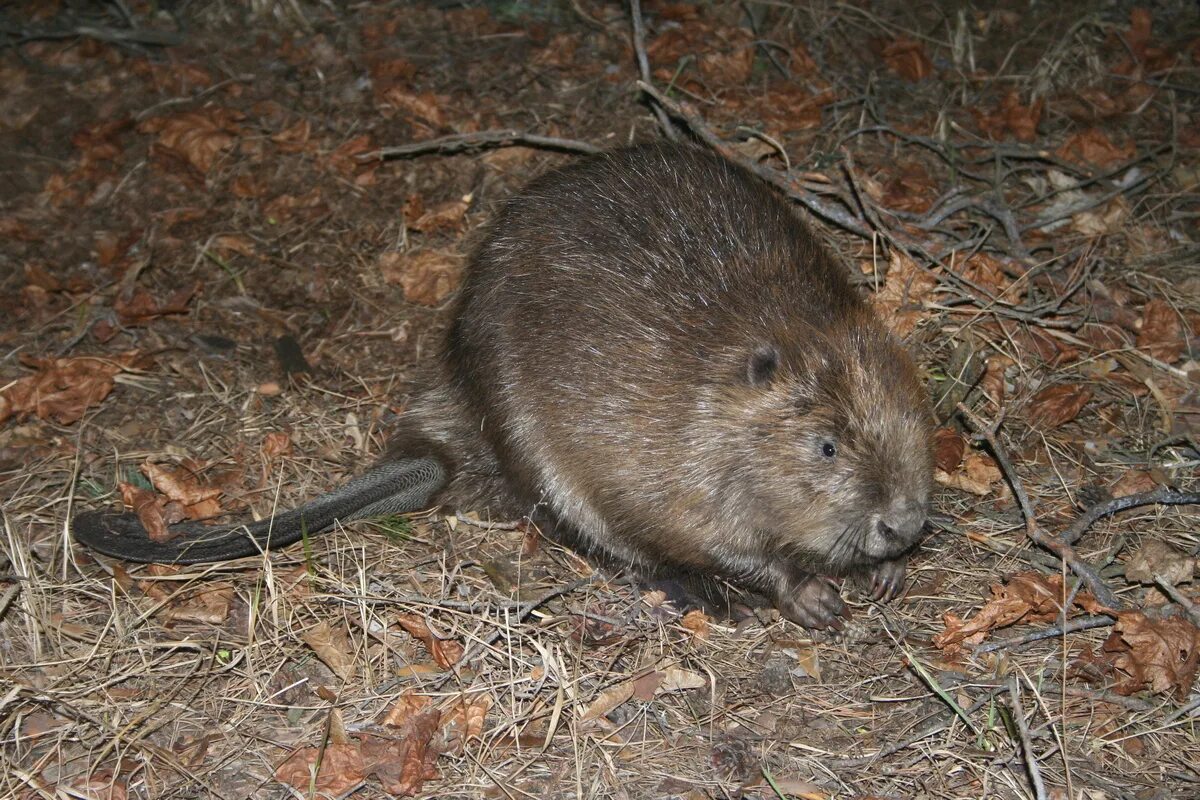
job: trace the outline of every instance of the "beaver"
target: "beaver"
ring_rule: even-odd
[[[862,575],[878,600],[892,599],[902,591],[907,558],[921,538],[928,511],[932,477],[932,417],[926,392],[912,359],[850,283],[845,269],[781,196],[745,169],[696,146],[660,143],[629,147],[580,160],[536,179],[499,209],[468,265],[446,344],[440,378],[414,403],[382,461],[363,476],[295,511],[248,526],[217,528],[190,523],[168,542],[152,541],[132,514],[89,513],[74,520],[75,538],[101,552],[129,560],[190,562],[228,559],[286,544],[342,520],[425,507],[439,491],[499,480],[511,498],[557,522],[576,542],[645,574],[679,574],[723,581],[766,597],[788,618],[810,628],[838,627],[846,608],[831,576]]]

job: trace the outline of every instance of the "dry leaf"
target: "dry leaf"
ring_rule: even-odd
[[[632,681],[624,681],[599,693],[593,701],[580,712],[580,720],[585,721],[593,720],[606,715],[630,699],[634,692],[634,685]]]
[[[163,616],[168,620],[219,625],[228,620],[234,595],[234,586],[227,582],[213,582],[190,591],[183,597],[165,608]]]
[[[1155,574],[1161,577],[1171,586],[1191,582],[1196,568],[1196,559],[1162,541],[1152,539],[1144,543],[1127,561],[1125,567],[1125,576],[1127,580],[1149,585],[1155,584]]]
[[[158,465],[148,461],[140,465],[140,470],[157,490],[172,500],[177,501],[186,508],[218,497],[222,490],[219,486],[202,485],[197,475],[182,467],[174,469]],[[191,517],[195,519],[203,517]]]
[[[144,288],[136,287],[130,292],[119,295],[112,306],[122,324],[128,326],[140,325],[152,319],[167,315],[188,313],[190,300],[200,290],[202,283],[197,281],[190,285],[175,291],[165,301],[159,302]]]
[[[706,687],[708,683],[707,676],[677,667],[670,667],[662,671],[663,678],[657,693],[675,692]]]
[[[1123,148],[1115,145],[1103,131],[1093,127],[1072,135],[1058,150],[1057,155],[1062,159],[1085,165],[1093,165],[1103,168],[1110,168],[1118,164],[1131,160],[1136,157],[1136,148],[1131,139]]]
[[[275,775],[277,781],[287,784],[307,796],[311,787],[329,797],[340,797],[362,783],[365,778],[363,759],[357,741],[345,744],[329,744],[324,749],[317,747],[306,747],[299,750],[277,768]],[[314,783],[311,775],[319,760],[321,759]]]
[[[462,269],[460,257],[447,251],[431,250],[421,250],[414,253],[384,252],[379,259],[379,265],[385,280],[389,283],[400,283],[407,301],[429,306],[436,306],[442,303],[450,293],[456,289],[461,278]]]
[[[985,453],[978,451],[973,451],[964,458],[963,465],[963,471],[970,480],[986,486],[990,486],[1000,481],[1003,477],[1000,469],[993,459]]]
[[[167,529],[168,522],[164,514],[165,498],[159,498],[153,491],[129,483],[121,482],[118,486],[124,505],[133,510],[151,540],[157,542],[168,541],[172,538]]]
[[[153,152],[171,157],[188,166],[201,177],[206,175],[218,158],[235,144],[241,131],[238,123],[243,116],[239,111],[217,107],[209,107],[198,110],[183,112],[174,116],[148,119],[139,126],[139,132],[157,134]]]
[[[434,660],[441,668],[448,668],[457,663],[464,653],[464,647],[454,640],[444,640],[436,638],[426,623],[421,617],[411,614],[402,614],[397,616],[396,620],[409,634],[423,642]]]
[[[1044,105],[1044,99],[1040,99],[1029,106],[1022,105],[1016,89],[1007,92],[993,112],[987,112],[977,109],[972,109],[978,125],[983,133],[993,139],[1000,140],[1010,137],[1023,142],[1031,142],[1035,140]]]
[[[1092,396],[1092,391],[1089,387],[1079,384],[1060,384],[1047,387],[1039,391],[1028,404],[1027,421],[1030,426],[1044,432],[1057,428],[1075,419]]]
[[[323,663],[341,679],[347,681],[353,679],[357,672],[354,649],[351,644],[346,630],[339,625],[336,629],[326,621],[322,622],[305,632],[303,639]]]
[[[1158,483],[1149,472],[1130,469],[1125,472],[1110,489],[1110,493],[1114,498],[1118,498],[1151,491],[1158,487]]]
[[[901,36],[882,43],[881,55],[888,68],[907,81],[914,83],[933,75],[933,65],[927,54],[923,43],[905,36]]]
[[[102,402],[114,388],[113,376],[134,366],[142,358],[136,350],[104,358],[86,357],[62,358],[21,358],[22,363],[38,370],[36,374],[19,379],[0,391],[0,424],[13,415],[32,413],[38,417],[66,425],[74,422],[81,418],[87,409]]]
[[[444,752],[455,754],[462,752],[466,742],[480,736],[483,731],[486,715],[493,705],[493,698],[487,694],[477,694],[473,696],[464,696],[455,701],[441,716],[442,741],[444,742]]]
[[[934,458],[936,468],[947,473],[953,473],[962,462],[965,450],[965,441],[960,432],[950,427],[941,427],[934,434]]]
[[[380,724],[396,727],[401,727],[406,725],[416,716],[428,710],[431,706],[431,700],[428,696],[419,695],[411,690],[406,690],[393,703],[379,720]]]
[[[466,212],[471,198],[465,197],[442,203],[417,215],[415,219],[411,218],[406,203],[406,210],[405,215],[408,229],[427,234],[444,231],[457,231],[462,229]]]
[[[264,437],[261,447],[261,452],[268,461],[273,461],[281,456],[291,453],[292,442],[288,433],[280,431],[268,434]]]
[[[1181,320],[1176,310],[1163,300],[1155,299],[1145,303],[1137,339],[1137,346],[1156,358],[1167,363],[1174,363],[1182,356],[1187,344]]]
[[[657,693],[664,678],[664,673],[656,670],[652,670],[633,680],[633,697],[643,702],[649,702]]]
[[[435,128],[442,128],[445,124],[445,118],[442,108],[449,103],[449,98],[444,95],[436,95],[430,92],[414,93],[406,91],[394,85],[382,93],[381,104],[391,106],[418,120],[426,123]]]
[[[437,710],[430,709],[411,718],[402,732],[392,739],[369,735],[361,737],[360,742],[364,773],[375,775],[383,791],[394,797],[409,797],[420,792],[425,781],[439,778],[436,762],[440,752],[433,741],[442,717]]]
[[[933,643],[948,655],[955,655],[967,646],[974,646],[982,641],[990,631],[1020,623],[1056,621],[1062,610],[1061,603],[1065,595],[1061,576],[1048,576],[1037,573],[1023,573],[1014,576],[1002,585],[998,584],[991,586],[991,597],[970,620],[965,621],[952,614],[943,615],[945,630],[933,637]],[[1073,605],[1091,613],[1098,613],[1104,610],[1090,593],[1078,592]]]
[[[872,298],[872,302],[885,322],[897,336],[903,337],[910,333],[924,317],[924,303],[930,296],[937,283],[936,277],[919,267],[911,257],[897,249],[892,251],[888,271],[884,285]]]
[[[701,610],[696,609],[686,613],[680,621],[682,627],[691,632],[692,637],[696,640],[703,641],[708,639],[710,632],[710,626],[711,618]]]
[[[1200,662],[1200,629],[1185,619],[1178,617],[1156,620],[1151,619],[1141,612],[1121,612],[1112,632],[1102,647],[1102,652],[1110,659],[1113,666],[1122,676],[1112,688],[1120,694],[1127,695],[1147,689],[1155,693],[1172,692],[1177,701],[1181,701],[1188,696]]]

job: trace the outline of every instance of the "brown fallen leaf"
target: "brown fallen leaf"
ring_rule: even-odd
[[[960,432],[951,427],[941,427],[934,434],[934,458],[936,468],[948,473],[954,472],[962,462],[965,450],[965,441]]]
[[[1131,555],[1125,565],[1125,576],[1127,580],[1148,585],[1156,584],[1155,575],[1161,576],[1171,586],[1192,582],[1198,560],[1160,540],[1150,539]]]
[[[1017,90],[1013,89],[1007,92],[993,111],[989,112],[974,108],[970,110],[983,134],[995,140],[1002,140],[1010,137],[1023,142],[1033,142],[1037,136],[1037,127],[1040,121],[1045,103],[1044,97],[1028,106],[1022,104]]]
[[[172,159],[190,168],[198,177],[203,178],[222,154],[232,148],[241,132],[238,122],[244,117],[241,113],[232,109],[210,106],[199,110],[187,111],[168,117],[151,117],[138,126],[139,132],[158,134],[151,152]]]
[[[1103,645],[1101,649],[1121,676],[1112,688],[1119,694],[1128,695],[1147,689],[1155,693],[1172,693],[1177,701],[1181,701],[1188,696],[1200,664],[1200,629],[1185,619],[1176,616],[1160,620],[1151,619],[1141,612],[1120,612],[1113,631]]]
[[[1046,622],[1056,620],[1061,613],[1064,594],[1061,575],[1048,576],[1037,573],[1023,573],[1012,576],[1006,583],[992,585],[990,599],[966,622],[952,613],[944,615],[945,630],[931,639],[948,657],[958,654],[967,646],[980,644],[990,631],[1020,623]],[[1093,614],[1104,610],[1090,593],[1078,592],[1072,605]]]
[[[114,388],[114,376],[139,365],[143,358],[137,350],[102,358],[90,357],[55,358],[21,358],[22,365],[38,370],[35,374],[15,381],[0,392],[0,424],[11,416],[32,413],[42,419],[52,420],[64,425],[73,423],[83,416],[87,409],[102,402]]]
[[[357,673],[357,666],[354,649],[351,644],[346,630],[343,626],[333,627],[325,620],[304,633],[302,638],[324,664],[340,678],[347,681],[355,677]]]
[[[1136,155],[1136,147],[1131,139],[1123,146],[1118,146],[1100,129],[1092,127],[1070,136],[1057,151],[1059,158],[1086,166],[1093,165],[1104,168],[1109,168],[1121,163],[1132,160]]]
[[[399,614],[396,619],[397,623],[411,635],[419,640],[425,645],[434,661],[442,668],[448,668],[457,663],[464,653],[464,648],[459,642],[452,640],[445,640],[436,638],[422,617],[412,614]]]
[[[272,461],[291,452],[292,446],[292,442],[288,433],[282,431],[278,431],[267,434],[263,439],[261,447],[261,452],[268,461]]]
[[[643,702],[649,702],[656,695],[664,677],[664,673],[657,670],[652,670],[644,674],[633,680],[633,689],[632,696],[637,699]]]
[[[1113,498],[1119,498],[1155,490],[1158,486],[1158,482],[1151,473],[1141,470],[1130,469],[1125,472],[1113,485],[1109,491]]]
[[[165,301],[159,302],[143,287],[135,287],[130,293],[121,293],[114,302],[113,308],[122,324],[130,327],[143,324],[150,320],[163,316],[189,313],[189,303],[203,285],[199,280],[190,285],[172,292]]]
[[[435,763],[440,754],[435,739],[442,716],[436,709],[429,709],[412,717],[396,736],[388,738],[371,735],[361,736],[360,741],[364,773],[375,775],[383,791],[394,797],[409,797],[420,792],[425,781],[440,777]]]
[[[1000,481],[1003,477],[1000,469],[989,455],[980,451],[971,451],[964,459],[962,466],[963,473],[973,482],[989,487]]]
[[[461,753],[467,741],[479,738],[483,731],[486,715],[493,705],[494,701],[490,695],[481,693],[470,696],[463,695],[441,714],[441,739],[444,744],[440,751],[454,755]]]
[[[699,673],[673,666],[662,671],[662,680],[656,693],[678,692],[705,687],[709,684],[707,677]]]
[[[910,82],[917,82],[932,75],[934,70],[932,62],[927,54],[923,43],[906,36],[899,37],[881,42],[880,53],[887,67],[902,78]]]
[[[883,287],[873,295],[872,302],[885,322],[898,337],[907,336],[924,317],[924,303],[929,300],[937,282],[936,278],[917,264],[910,256],[897,249],[892,251],[887,274]]]
[[[462,268],[461,259],[451,252],[438,250],[420,250],[414,253],[384,252],[379,259],[379,265],[385,281],[389,283],[400,283],[407,301],[429,306],[439,306],[452,291],[456,289],[461,279]]]
[[[407,228],[421,233],[452,232],[461,230],[464,224],[465,214],[470,202],[469,196],[441,203],[434,207],[424,211],[414,218],[410,218],[406,212]]]
[[[307,796],[311,788],[327,797],[340,797],[361,784],[365,779],[363,758],[358,741],[344,744],[328,744],[325,748],[313,747],[302,747],[278,767],[274,779],[293,788]],[[317,773],[313,781],[314,769]]]
[[[585,707],[579,714],[581,721],[587,721],[597,719],[608,714],[627,701],[634,695],[634,683],[627,680],[601,691],[590,704]]]
[[[199,476],[184,467],[170,468],[147,461],[140,466],[140,470],[152,484],[157,491],[181,505],[187,517],[194,520],[211,518],[218,515],[222,509],[216,498],[222,493],[222,487],[202,482]]]
[[[1043,388],[1031,400],[1028,407],[1027,419],[1030,426],[1044,432],[1057,428],[1075,419],[1092,396],[1092,390],[1083,384],[1060,384]]]
[[[165,510],[167,499],[161,498],[152,491],[129,483],[122,482],[117,485],[124,504],[134,512],[151,540],[156,542],[169,541],[172,537],[167,528],[169,522]]]
[[[396,727],[402,727],[408,724],[411,719],[429,709],[432,702],[429,697],[417,694],[412,690],[406,690],[391,705],[378,720],[380,724]]]
[[[416,93],[407,91],[397,86],[393,86],[383,92],[380,101],[380,105],[395,108],[406,115],[435,129],[443,128],[446,123],[445,116],[442,109],[449,104],[450,98],[445,95],[438,95],[431,92]]]
[[[1137,346],[1156,358],[1167,363],[1173,363],[1181,357],[1187,345],[1187,340],[1179,314],[1172,306],[1160,299],[1153,299],[1144,305],[1141,323],[1137,338]]]
[[[701,610],[697,609],[685,613],[679,624],[685,629],[689,631],[694,639],[698,641],[704,641],[708,639],[710,632],[710,626],[711,618]]]
[[[189,591],[165,607],[162,615],[164,619],[176,622],[190,622],[219,625],[228,620],[234,596],[234,586],[227,582],[215,582],[202,585]]]

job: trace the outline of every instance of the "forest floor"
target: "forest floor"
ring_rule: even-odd
[[[746,2],[643,2],[638,39],[628,6],[596,0],[341,4],[308,0],[25,2],[0,8],[0,795],[23,798],[443,797],[448,798],[1200,798],[1200,588],[1194,581],[1200,540],[1200,33],[1196,3]],[[938,416],[936,514],[902,600],[881,608],[848,591],[855,619],[845,636],[814,636],[766,611],[739,623],[675,606],[484,507],[357,523],[261,558],[192,567],[134,566],[92,554],[71,541],[68,521],[80,511],[136,505],[150,518],[268,515],[330,488],[371,462],[435,358],[470,242],[496,205],[528,179],[586,150],[660,138],[666,125],[756,169],[797,201],[911,349],[927,375]]]

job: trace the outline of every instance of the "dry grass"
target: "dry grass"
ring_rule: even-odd
[[[7,183],[0,221],[18,220],[37,234],[0,243],[1,387],[25,374],[16,355],[155,353],[152,365],[119,376],[115,392],[73,425],[26,416],[0,425],[0,797],[299,797],[272,777],[293,752],[384,730],[380,717],[415,693],[448,711],[464,701],[489,708],[478,736],[440,758],[422,797],[658,797],[1155,798],[1200,796],[1196,692],[1115,694],[1111,674],[1089,683],[1079,657],[1107,640],[1110,624],[1035,641],[1025,636],[1052,623],[1016,626],[955,657],[932,645],[949,614],[970,618],[995,584],[1016,573],[1064,574],[1061,561],[1030,543],[1021,511],[1001,480],[980,496],[945,487],[935,500],[940,523],[913,566],[907,598],[887,608],[858,603],[848,636],[816,638],[767,614],[742,622],[686,619],[653,595],[516,526],[476,524],[443,514],[353,525],[262,559],[176,569],[133,568],[72,547],[67,522],[77,509],[102,506],[147,458],[173,464],[188,456],[238,475],[226,499],[264,515],[328,488],[379,453],[385,429],[435,352],[446,312],[401,302],[376,265],[382,251],[457,247],[469,232],[414,233],[398,215],[410,193],[429,206],[471,194],[468,230],[512,187],[565,156],[518,150],[421,158],[338,172],[328,155],[364,131],[381,147],[475,126],[571,137],[604,146],[656,134],[656,120],[637,102],[625,20],[611,7],[587,1],[553,11],[498,3],[489,17],[435,9],[346,8],[294,1],[215,5],[192,19],[188,46],[163,53],[136,45],[27,44],[0,52],[16,109],[41,104],[32,130],[0,117],[0,164]],[[756,70],[741,85],[723,84],[699,56],[721,51],[710,39],[693,42],[675,87],[694,131],[731,143],[748,124],[793,158],[801,203],[841,213],[875,237],[828,231],[851,263],[872,264],[870,283],[888,272],[888,247],[935,277],[909,339],[940,390],[1002,425],[999,437],[1045,531],[1056,535],[1132,469],[1187,492],[1198,490],[1196,329],[1167,363],[1125,323],[1159,300],[1186,319],[1200,319],[1196,217],[1197,148],[1180,139],[1196,121],[1195,9],[1181,3],[1158,9],[1151,45],[1180,53],[1177,64],[1146,79],[1158,88],[1119,115],[1081,120],[1067,111],[1081,86],[1115,93],[1138,79],[1113,74],[1114,47],[1131,46],[1127,11],[1040,7],[1008,21],[1002,12],[815,3],[799,8],[754,3]],[[155,136],[126,130],[112,163],[84,164],[72,134],[97,120],[203,107],[210,102],[248,114],[238,138],[199,179],[151,151]],[[1147,506],[1095,524],[1075,546],[1128,609],[1179,606],[1123,577],[1129,557],[1152,539],[1194,556],[1199,550],[1195,506]],[[125,326],[109,344],[90,333],[132,283],[161,298],[197,279],[204,284],[187,314]],[[439,125],[390,108],[360,79],[400,54],[417,66],[413,92],[432,92],[450,121]],[[993,114],[1010,88],[1023,106],[1047,98],[1035,141],[982,135],[971,110]],[[1099,124],[1136,153],[1101,169],[1055,152],[1071,135]],[[937,61],[936,77],[908,83],[876,56],[877,43],[906,34]],[[1050,427],[1030,424],[1040,390],[1055,384],[1087,386],[1093,397],[1074,420]],[[813,129],[786,118],[798,97],[772,94],[789,63],[797,85],[836,93]],[[299,337],[314,374],[280,381],[270,343],[283,332]],[[412,614],[469,657],[447,670],[398,621]],[[960,268],[978,250],[1034,270],[990,284]],[[78,291],[29,290],[28,264],[89,284]],[[711,36],[746,24],[743,5],[703,6]],[[676,669],[704,679],[701,689],[654,692],[646,677]],[[323,207],[268,216],[269,201],[316,190]],[[290,151],[271,138],[300,120],[311,124],[311,148]],[[1004,398],[970,390],[988,363],[999,365]],[[98,241],[133,234],[135,244],[108,266]],[[253,257],[211,248],[223,234],[252,242]],[[47,181],[65,173],[84,196],[61,201]],[[265,455],[263,437],[283,431],[291,438],[287,455]],[[185,64],[208,70],[217,89],[179,80]],[[644,695],[595,711],[634,680]],[[817,73],[803,73],[794,42],[814,51]],[[674,28],[651,6],[651,38]],[[334,656],[313,644],[314,631],[332,631]],[[387,797],[372,777],[353,796]],[[930,207],[906,210],[898,204],[925,193]],[[234,340],[230,349],[199,342],[214,333]],[[1067,222],[1040,235],[1050,209]],[[1024,280],[1028,300],[1002,295]],[[1155,450],[1172,433],[1193,439]],[[248,176],[259,194],[233,191]]]

